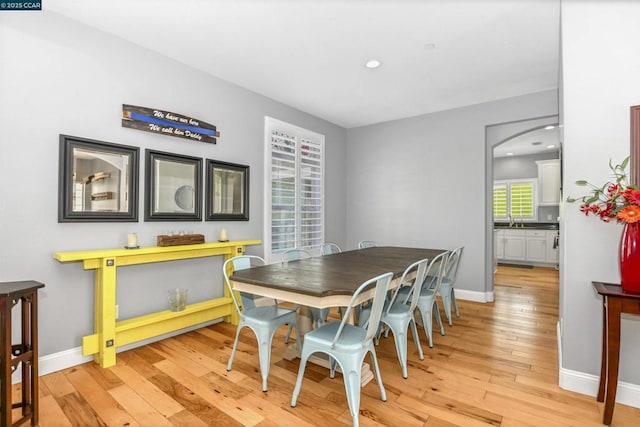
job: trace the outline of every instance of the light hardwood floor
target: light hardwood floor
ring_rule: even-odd
[[[552,269],[500,268],[496,276],[496,303],[486,304],[459,301],[461,315],[443,336],[434,331],[434,347],[429,350],[421,328],[425,361],[419,361],[413,341],[409,341],[409,379],[402,378],[392,338],[382,339],[377,351],[388,400],[382,403],[375,381],[362,388],[360,419],[361,426],[592,426],[601,425],[603,407],[593,398],[559,389],[556,332],[558,309],[558,273]],[[243,332],[233,371],[227,372],[226,367],[236,327],[221,323],[119,354],[117,366],[103,370],[92,362],[41,377],[40,426],[220,426],[243,425],[277,426],[351,425],[341,374],[330,380],[327,369],[312,365],[308,366],[296,409],[289,406],[299,362],[283,360],[285,327],[274,337],[268,393],[262,393],[255,337],[248,329]],[[640,426],[640,410],[617,404],[613,421],[613,426]]]

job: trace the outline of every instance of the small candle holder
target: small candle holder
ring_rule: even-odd
[[[137,249],[141,246],[138,245],[137,238],[137,234],[135,233],[128,233],[127,236],[127,244],[124,249]]]
[[[229,241],[226,229],[222,229],[220,233],[218,241],[221,242],[227,242]]]

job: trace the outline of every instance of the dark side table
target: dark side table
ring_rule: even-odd
[[[610,425],[612,421],[618,380],[619,366],[621,313],[640,315],[640,294],[627,293],[623,291],[620,285],[600,282],[592,282],[597,293],[603,296],[603,321],[601,370],[597,401],[604,402],[604,409],[603,424]]]
[[[19,281],[17,282],[0,282],[0,427],[21,425],[29,419],[34,427],[38,424],[38,387],[37,290],[45,285],[35,281]],[[21,338],[20,343],[12,345],[12,310],[19,302],[21,307]],[[21,402],[12,403],[12,373],[22,364],[21,378],[22,382]],[[12,408],[21,408],[21,418],[12,424]]]

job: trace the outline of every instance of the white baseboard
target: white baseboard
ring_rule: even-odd
[[[584,373],[561,368],[559,374],[559,386],[564,389],[595,397],[597,394],[599,382],[599,376]],[[640,385],[618,381],[616,396],[616,402],[637,408],[640,408]]]
[[[559,386],[563,389],[595,397],[597,396],[599,381],[599,376],[562,368],[562,348],[561,323],[558,321],[557,330],[558,351],[559,363]],[[638,408],[640,408],[640,385],[618,381],[616,396],[616,403],[618,403]]]
[[[82,347],[76,347],[67,350],[39,357],[38,359],[40,376],[45,375],[75,366],[92,361],[94,356],[82,356]],[[119,347],[116,351],[117,353],[145,345],[187,332],[217,323],[222,321],[222,319],[216,319],[216,320],[203,323],[137,342]],[[17,383],[21,381],[21,367],[19,367],[12,375],[12,383]]]
[[[454,288],[455,296],[457,300],[464,300],[476,302],[481,302],[485,303],[494,301],[494,291],[489,292],[485,292],[471,291],[462,289]]]

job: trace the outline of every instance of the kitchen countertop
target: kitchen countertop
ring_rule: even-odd
[[[508,223],[494,223],[494,230],[511,229],[525,229],[552,230],[559,230],[559,224],[555,222],[544,222],[526,223],[528,222],[523,223],[517,222],[516,225],[510,227]]]

